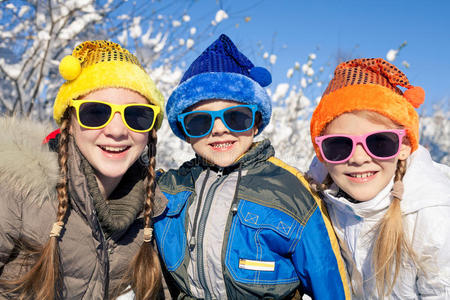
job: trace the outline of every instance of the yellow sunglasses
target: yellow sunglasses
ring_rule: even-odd
[[[95,100],[74,100],[72,99],[69,104],[70,106],[75,108],[78,122],[83,128],[92,129],[100,129],[108,125],[113,118],[116,112],[119,112],[126,127],[131,130],[137,132],[149,132],[153,127],[157,117],[160,112],[160,107],[155,105],[134,103],[121,105]]]

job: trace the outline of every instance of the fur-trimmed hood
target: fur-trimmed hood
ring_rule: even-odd
[[[57,153],[50,151],[47,145],[43,145],[42,142],[46,135],[54,129],[51,124],[45,124],[29,119],[14,117],[0,117],[0,181],[7,191],[13,191],[23,199],[41,204],[55,196],[55,188],[59,175],[59,170],[57,162]]]

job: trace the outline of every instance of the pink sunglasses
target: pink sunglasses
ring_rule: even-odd
[[[326,162],[335,164],[347,162],[354,153],[357,144],[362,144],[366,152],[373,158],[381,160],[386,160],[394,157],[398,155],[403,138],[406,134],[404,129],[394,129],[390,130],[384,130],[372,132],[364,135],[345,135],[341,134],[327,135],[316,137],[315,141],[319,148],[322,156]]]

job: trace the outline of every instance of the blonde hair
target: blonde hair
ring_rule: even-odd
[[[52,300],[61,298],[60,293],[63,289],[63,278],[60,266],[60,251],[58,243],[58,237],[52,234],[44,246],[35,245],[26,241],[19,242],[25,252],[33,257],[37,257],[36,261],[29,271],[20,278],[15,280],[0,280],[0,286],[5,287],[8,294],[17,294],[18,299],[41,299]],[[113,290],[113,299],[121,294],[130,286],[135,292],[137,300],[155,299],[161,289],[161,269],[156,251],[151,242],[145,241],[139,251],[131,261],[128,269],[122,280],[122,284]],[[69,131],[72,113],[72,108],[67,108],[61,120],[60,134],[58,152],[58,160],[61,176],[56,186],[58,203],[56,222],[64,226],[69,211],[68,182],[68,155]],[[152,211],[156,185],[155,178],[155,161],[157,136],[155,128],[149,133],[148,151],[150,162],[148,167],[147,188],[144,210],[144,228],[150,228]]]
[[[416,263],[415,256],[410,244],[407,240],[403,224],[403,220],[401,210],[400,199],[394,196],[392,201],[388,209],[383,217],[374,229],[376,233],[376,238],[373,250],[373,266],[375,271],[376,285],[379,296],[383,298],[385,295],[389,295],[392,291],[398,276],[403,259],[408,256]],[[401,128],[401,126],[390,119],[374,111],[362,110],[347,112],[365,118],[373,122],[383,124],[390,127],[397,128]],[[329,174],[321,184],[315,182],[311,179],[309,179],[311,187],[316,191],[322,192],[326,189],[334,182]],[[396,170],[394,176],[394,183],[402,180],[407,168],[406,164],[406,160],[398,160]],[[403,144],[409,144],[407,137],[405,137]]]

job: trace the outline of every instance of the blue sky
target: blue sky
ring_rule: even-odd
[[[365,57],[386,57],[388,50],[398,48],[405,40],[408,44],[402,49],[394,62],[408,77],[411,84],[423,87],[426,92],[426,107],[436,104],[448,105],[450,94],[450,1],[440,0],[422,1],[412,0],[390,1],[380,0],[376,1],[358,0],[345,1],[331,0],[326,1],[314,0],[273,0],[253,1],[231,0],[218,1],[208,0],[199,0],[190,8],[190,13],[193,17],[204,16],[206,12],[212,12],[221,7],[231,16],[217,34],[204,42],[203,47],[197,47],[201,51],[221,33],[226,33],[255,64],[265,64],[257,45],[260,41],[268,52],[277,55],[277,61],[272,69],[273,83],[287,82],[286,71],[297,61],[304,64],[309,53],[317,53],[316,67],[329,65],[329,71],[334,70],[339,54],[350,58]],[[409,69],[403,66],[401,61],[407,61],[410,65]],[[248,15],[252,19],[248,22],[243,21]]]

